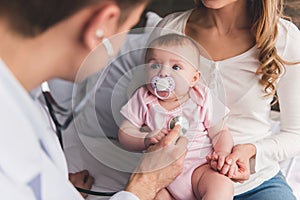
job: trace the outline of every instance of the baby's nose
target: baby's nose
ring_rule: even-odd
[[[167,77],[171,74],[170,73],[169,67],[165,66],[162,66],[159,74],[159,77]]]

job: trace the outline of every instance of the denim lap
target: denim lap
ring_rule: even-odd
[[[270,179],[266,181],[257,187],[249,191],[239,195],[234,196],[234,200],[296,200],[296,197],[293,195],[292,190],[288,184],[287,183],[284,176],[283,176],[281,172],[280,171],[277,175]]]

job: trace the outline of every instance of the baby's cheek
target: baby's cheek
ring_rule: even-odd
[[[188,92],[190,87],[189,85],[190,85],[186,80],[182,79],[180,80],[182,81],[176,81],[175,91],[177,95],[182,95]]]
[[[184,93],[188,92],[190,85],[190,84],[185,78],[181,76],[177,76],[176,78],[175,76],[175,91],[181,94]]]

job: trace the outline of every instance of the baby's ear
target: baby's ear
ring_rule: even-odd
[[[197,70],[194,75],[191,83],[191,87],[194,87],[199,80],[201,76],[201,74],[199,70]]]

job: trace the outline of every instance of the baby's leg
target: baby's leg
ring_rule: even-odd
[[[171,195],[168,190],[164,188],[165,189],[163,189],[159,191],[154,199],[155,200],[174,200],[174,199]]]
[[[232,200],[234,194],[233,183],[229,178],[210,168],[211,167],[207,164],[206,164],[199,167],[193,172],[192,179],[192,184],[194,193],[197,199],[208,200],[220,200],[218,199],[227,200]]]

